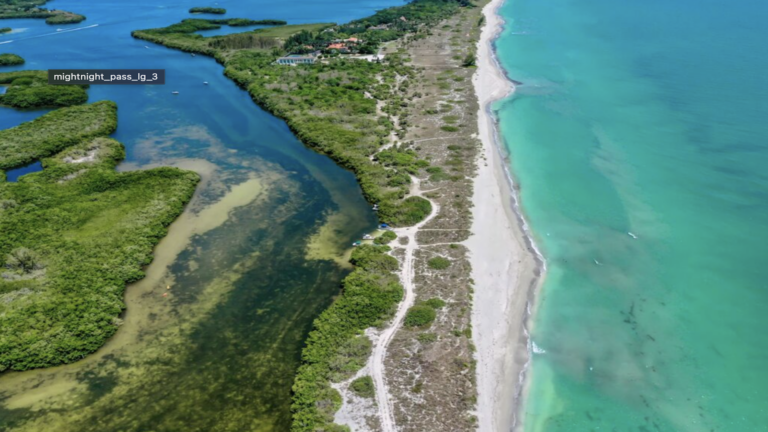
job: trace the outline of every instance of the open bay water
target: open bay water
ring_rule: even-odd
[[[499,11],[508,24],[496,44],[499,59],[510,77],[523,83],[512,97],[495,105],[513,173],[520,186],[522,206],[547,261],[547,275],[540,292],[531,334],[537,348],[529,370],[526,397],[519,418],[525,431],[761,431],[768,425],[768,342],[763,333],[768,326],[768,113],[768,85],[765,81],[768,4],[754,0],[642,1],[509,0]]]
[[[48,6],[83,13],[89,18],[81,24],[51,27],[40,20],[6,20],[1,23],[16,30],[0,37],[2,51],[21,54],[28,63],[8,70],[62,68],[166,68],[166,86],[90,86],[89,101],[114,100],[118,105],[118,130],[113,136],[126,146],[127,158],[118,169],[125,170],[167,165],[197,170],[203,179],[192,202],[157,248],[146,277],[126,289],[126,309],[120,330],[103,348],[79,362],[55,368],[0,374],[0,431],[283,431],[290,426],[290,386],[310,324],[339,292],[339,282],[349,270],[345,260],[352,241],[376,226],[375,216],[361,194],[353,175],[299,143],[284,123],[259,109],[246,93],[222,75],[223,68],[212,59],[180,52],[130,38],[131,30],[165,26],[189,17],[188,8],[201,5],[190,0],[167,2],[97,2],[57,0]],[[218,0],[218,6],[230,9],[226,17],[286,20],[290,23],[348,21],[398,3],[394,0],[277,2],[264,0],[242,2]],[[0,128],[9,128],[42,115],[45,111],[18,111],[0,107]]]

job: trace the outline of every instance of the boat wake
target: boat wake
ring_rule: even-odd
[[[19,39],[14,40],[17,41],[21,41],[39,38],[46,37],[54,35],[59,35],[67,33],[95,28],[99,26],[99,24],[93,24],[93,25],[82,27],[70,29],[58,29],[54,32],[37,35]],[[9,41],[0,42],[0,44],[10,43],[15,41],[10,39]]]

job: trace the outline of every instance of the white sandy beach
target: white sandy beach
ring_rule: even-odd
[[[475,180],[472,235],[466,243],[470,251],[475,290],[473,305],[473,333],[477,349],[478,431],[509,431],[514,425],[519,396],[522,391],[522,373],[529,359],[524,325],[527,317],[526,306],[537,281],[537,261],[525,234],[523,221],[514,210],[516,201],[500,150],[496,143],[494,121],[489,109],[490,104],[509,95],[515,88],[497,65],[491,44],[502,29],[503,20],[495,13],[504,0],[494,0],[483,9],[486,20],[477,49],[477,72],[473,79],[480,106],[478,116],[479,136],[482,141],[484,159],[479,160],[479,172]]]

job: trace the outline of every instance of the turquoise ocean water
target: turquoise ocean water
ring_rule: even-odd
[[[765,82],[768,4],[752,0],[640,1],[509,0],[500,10],[508,25],[496,44],[499,58],[511,78],[523,82],[514,96],[495,105],[514,174],[521,187],[522,206],[547,261],[548,273],[540,291],[532,331],[534,350],[527,397],[519,417],[526,431],[768,431],[768,312],[768,86]]]

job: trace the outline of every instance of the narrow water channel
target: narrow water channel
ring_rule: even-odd
[[[4,24],[20,30],[4,48],[27,59],[24,69],[71,68],[166,68],[166,86],[94,86],[89,90],[90,102],[109,99],[119,103],[119,126],[114,137],[126,145],[127,159],[118,169],[129,170],[162,165],[178,166],[199,172],[203,179],[194,199],[157,248],[154,261],[143,280],[127,288],[122,328],[100,351],[74,364],[55,368],[0,375],[0,431],[254,431],[287,430],[290,420],[290,389],[303,342],[312,321],[339,293],[339,281],[349,270],[345,257],[352,241],[375,226],[375,216],[363,199],[353,176],[329,160],[302,147],[285,124],[259,109],[246,94],[222,75],[222,67],[209,58],[181,53],[130,38],[130,30],[168,25],[190,16],[186,11],[197,4],[190,0],[162,4],[146,2],[94,2],[59,0],[49,6],[86,14],[89,20],[72,28],[100,24],[92,28],[59,34],[40,20],[7,20]],[[393,0],[337,1],[316,2],[304,0],[287,3],[259,0],[244,4],[219,0],[218,5],[229,9],[228,17],[271,18],[297,22],[349,21],[398,2]],[[8,128],[41,115],[44,111],[20,112],[0,107],[0,128]]]

